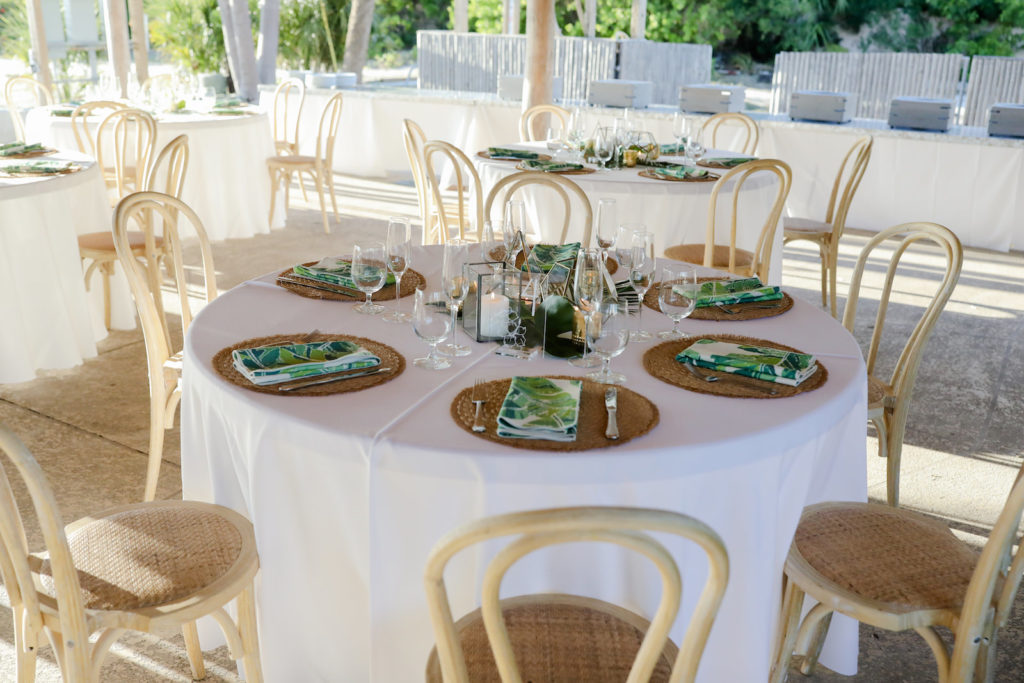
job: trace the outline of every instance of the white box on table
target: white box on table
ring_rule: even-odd
[[[653,94],[653,82],[648,81],[614,80],[594,80],[590,82],[589,87],[588,100],[590,104],[597,105],[640,109],[648,107],[651,102]]]
[[[1006,103],[995,103],[990,108],[989,113],[988,136],[1000,136],[1024,138],[1024,104]]]
[[[954,100],[917,97],[897,97],[892,100],[888,120],[890,127],[918,129],[947,132],[952,123],[954,112]]]
[[[743,112],[745,103],[745,88],[741,86],[734,86],[710,84],[691,84],[680,87],[680,109],[685,112],[715,114],[720,113]]]
[[[501,99],[513,101],[521,101],[522,99],[524,76],[520,75],[507,74],[498,77],[498,95]],[[554,76],[552,80],[552,100],[558,100],[562,99],[563,87],[563,78],[559,76]]]
[[[802,90],[792,92],[790,103],[789,114],[792,119],[837,123],[845,123],[851,121],[856,105],[856,94],[849,92],[842,92]]]

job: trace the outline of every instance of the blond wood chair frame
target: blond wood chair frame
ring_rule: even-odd
[[[438,220],[430,226],[424,225],[423,244],[438,243],[445,244],[457,228],[459,239],[469,239],[480,242],[483,220],[483,194],[481,180],[472,162],[464,152],[452,144],[442,141],[428,141],[423,147],[422,153],[426,176],[426,181],[431,193],[432,215],[436,214]],[[455,173],[456,203],[450,206],[443,201],[440,187],[441,179],[439,173],[444,167],[444,162],[451,163]],[[439,165],[434,162],[439,154],[443,162]],[[469,234],[467,227],[471,229],[475,223],[475,234]]]
[[[416,190],[420,215],[425,234],[432,225],[430,207],[429,188],[426,178],[423,157],[423,149],[427,141],[424,131],[417,123],[410,119],[403,119],[403,140]]]
[[[53,93],[40,82],[29,76],[13,76],[6,81],[4,88],[5,103],[12,120],[16,139],[25,142],[29,142],[25,139],[26,133],[19,106],[15,102],[15,92],[19,87],[31,89],[35,106],[52,105],[55,101]]]
[[[521,512],[489,517],[466,524],[450,532],[439,541],[429,555],[424,580],[441,670],[447,683],[468,683],[466,664],[451,610],[444,580],[444,568],[453,556],[469,546],[502,536],[517,535],[489,564],[484,574],[481,605],[484,625],[502,681],[522,683],[502,613],[507,604],[499,598],[502,579],[510,567],[527,554],[550,545],[588,541],[616,544],[647,556],[658,569],[662,579],[662,599],[635,658],[627,683],[647,681],[667,643],[669,632],[678,612],[682,588],[678,567],[666,548],[645,532],[673,534],[693,541],[707,554],[709,566],[707,578],[676,656],[670,682],[694,681],[705,644],[728,581],[729,569],[728,554],[718,534],[705,524],[691,517],[670,511],[638,508],[580,507]],[[589,605],[600,602],[577,596],[566,596]]]
[[[267,162],[271,181],[271,197],[269,219],[272,223],[275,208],[276,192],[281,180],[285,181],[285,203],[286,211],[289,204],[289,188],[291,173],[296,173],[301,183],[302,173],[309,173],[318,192],[325,235],[330,233],[324,194],[325,189],[329,191],[335,219],[340,222],[334,186],[333,167],[333,153],[342,111],[343,98],[340,92],[331,97],[325,105],[320,118],[314,157],[295,155],[280,155],[269,158]]]
[[[1021,469],[976,565],[959,608],[900,610],[894,604],[864,597],[825,578],[803,557],[794,544],[786,561],[784,597],[779,627],[780,642],[774,658],[770,681],[776,683],[784,682],[793,651],[807,652],[801,669],[804,674],[812,674],[834,610],[876,627],[894,631],[914,630],[925,639],[935,657],[940,683],[993,681],[998,631],[1008,620],[1024,571],[1024,544],[1017,543],[1018,530],[1024,510],[1024,478]],[[929,524],[939,532],[953,533],[941,522],[903,509],[893,510],[877,504],[852,503],[823,503],[810,507],[805,513],[831,508],[856,510],[879,507],[919,524]],[[951,653],[934,626],[943,626],[953,631],[955,638]],[[805,594],[819,602],[799,625]]]
[[[562,199],[564,207],[564,218],[559,240],[561,244],[565,244],[572,217],[572,205],[571,196],[575,195],[579,200],[583,209],[584,230],[581,245],[585,248],[590,244],[593,222],[593,209],[587,195],[575,182],[564,176],[536,171],[519,171],[499,180],[488,193],[484,205],[484,220],[491,220],[493,207],[498,198],[503,195],[506,202],[521,188],[538,185],[550,188]]]
[[[551,104],[539,104],[526,109],[521,115],[519,123],[520,141],[525,142],[539,140],[535,136],[532,128],[535,119],[540,116],[547,115],[553,115],[559,119],[561,130],[567,131],[570,116],[570,112],[559,106]]]
[[[45,635],[52,646],[65,681],[72,683],[98,682],[102,662],[111,646],[128,629],[148,632],[179,624],[185,633],[186,646],[195,679],[204,678],[205,671],[195,629],[194,619],[212,614],[223,629],[233,656],[244,663],[247,680],[257,683],[262,680],[252,583],[259,566],[252,524],[236,512],[223,507],[188,501],[167,501],[126,505],[83,518],[64,527],[55,497],[39,465],[22,442],[8,430],[0,426],[0,452],[5,452],[29,491],[47,551],[55,598],[41,591],[38,570],[44,556],[29,553],[24,527],[6,470],[0,463],[0,572],[13,610],[18,683],[35,681],[36,655]],[[149,510],[152,514],[189,508],[215,514],[236,528],[242,540],[239,556],[223,576],[182,599],[147,607],[125,610],[86,608],[68,539],[75,531],[113,514]],[[223,608],[227,602],[237,598],[239,618],[236,624]],[[90,643],[90,635],[99,633],[98,639]]]
[[[786,199],[790,190],[792,179],[791,169],[785,162],[775,159],[762,159],[745,163],[724,172],[712,189],[709,205],[706,236],[703,246],[703,260],[694,262],[707,267],[724,268],[735,275],[748,276],[756,275],[764,282],[768,281],[775,235]],[[778,189],[753,251],[738,249],[736,245],[738,205],[743,185],[757,173],[773,173],[778,181]],[[728,260],[719,259],[722,253],[715,240],[718,201],[723,189],[731,183],[731,209],[729,229]],[[690,261],[683,256],[698,245],[678,245],[665,250],[665,256],[677,260]]]
[[[712,148],[718,149],[717,140],[719,129],[724,125],[728,128],[737,124],[746,130],[741,148],[735,151],[740,154],[753,155],[757,149],[759,141],[759,126],[749,115],[737,112],[730,112],[716,114],[707,119],[701,128],[705,144]]]
[[[96,159],[101,168],[108,168],[104,161],[104,140],[106,135],[113,135],[114,162],[112,166],[114,182],[110,189],[114,190],[118,202],[130,193],[145,190],[145,181],[148,177],[157,135],[157,123],[151,114],[138,109],[124,108],[113,111],[102,120],[97,130],[95,142]],[[131,153],[134,153],[134,165],[132,165]]]
[[[839,243],[853,199],[869,163],[873,145],[873,136],[864,136],[855,141],[844,157],[833,184],[824,222],[819,224],[813,220],[783,218],[784,244],[802,239],[818,244],[821,261],[821,282],[822,306],[829,305],[833,317],[838,317],[837,302],[837,267]],[[795,221],[807,224],[806,228]],[[789,221],[794,221],[792,228]]]
[[[96,116],[95,112],[104,110],[115,111],[129,108],[126,104],[120,102],[104,100],[95,100],[81,104],[73,110],[71,118],[71,126],[79,151],[90,156],[97,157],[96,139],[89,127],[87,119],[91,116]]]
[[[190,223],[198,239],[202,272],[204,279],[204,301],[212,301],[217,294],[212,252],[206,232],[199,218],[188,205],[176,198],[157,192],[143,192],[130,195],[119,203],[114,215],[114,241],[119,260],[128,280],[136,305],[146,345],[150,393],[150,446],[144,500],[152,500],[155,496],[161,462],[165,430],[171,428],[181,393],[180,387],[182,351],[172,348],[168,326],[161,307],[154,301],[163,294],[159,282],[154,280],[156,244],[152,228],[154,216],[160,218],[163,228],[163,250],[166,264],[176,288],[181,317],[181,330],[183,339],[193,318],[184,268],[179,223],[182,216]],[[145,227],[146,259],[142,263],[130,245],[128,227],[133,221]]]
[[[869,387],[868,419],[874,424],[878,435],[879,455],[887,458],[887,501],[894,506],[898,505],[901,451],[912,391],[920,363],[924,346],[959,279],[963,261],[963,251],[959,240],[948,228],[934,223],[916,222],[898,225],[879,232],[864,247],[855,266],[851,280],[848,300],[844,311],[843,324],[852,334],[854,328],[864,270],[872,251],[881,244],[893,238],[901,239],[889,260],[866,359]],[[928,241],[939,247],[946,259],[946,271],[931,301],[909,337],[887,382],[875,377],[875,367],[896,271],[903,255],[910,246],[918,241]],[[872,393],[880,395],[875,401],[870,400]]]
[[[277,154],[299,154],[298,141],[301,114],[306,94],[304,83],[297,79],[288,79],[280,83],[275,90],[273,102],[273,132],[275,143],[275,150]],[[294,129],[290,128],[288,124],[289,118],[290,96],[293,92],[297,92],[299,100],[294,112]]]

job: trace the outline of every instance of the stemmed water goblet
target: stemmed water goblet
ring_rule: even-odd
[[[642,327],[643,300],[645,295],[652,285],[656,268],[655,259],[653,253],[653,233],[642,231],[634,231],[632,239],[632,247],[629,271],[629,279],[638,297],[637,329],[630,333],[630,340],[636,342],[644,342],[652,340],[653,336]]]
[[[620,268],[624,268],[624,274],[628,277],[629,271],[632,261],[633,234],[636,232],[646,232],[646,225],[638,223],[621,223],[617,229],[615,241],[615,256]]]
[[[597,242],[601,252],[602,261],[606,261],[608,257],[608,249],[614,246],[617,228],[617,204],[615,199],[603,198],[598,200],[597,215]]]
[[[469,283],[469,278],[466,272],[466,266],[469,262],[469,245],[467,241],[460,239],[452,239],[444,244],[442,271],[442,285],[448,300],[451,313],[451,336],[452,342],[441,347],[441,351],[452,356],[465,356],[471,354],[471,348],[455,343],[457,316],[463,302],[468,293]]]
[[[578,253],[575,271],[575,277],[573,285],[576,302],[582,311],[584,318],[584,348],[582,357],[570,359],[569,363],[575,367],[584,368],[596,367],[599,363],[598,359],[588,353],[587,335],[592,322],[593,316],[604,294],[603,267],[600,254],[596,249],[585,249]]]
[[[427,357],[413,359],[413,363],[418,367],[433,370],[445,369],[452,365],[452,359],[439,355],[437,347],[438,343],[446,339],[452,329],[450,317],[445,309],[446,296],[444,291],[417,289],[414,296],[414,302],[412,322],[415,334],[432,346]]]
[[[688,134],[685,147],[686,155],[685,163],[692,166],[702,159],[706,151],[703,142],[703,134],[699,121],[693,120],[691,124]]]
[[[382,317],[384,321],[394,323],[403,323],[410,320],[410,314],[401,311],[400,299],[401,295],[401,280],[409,266],[411,252],[410,229],[410,222],[407,218],[393,217],[389,219],[386,239],[387,263],[388,269],[395,275],[395,294],[396,304],[394,310]]]
[[[688,123],[685,113],[681,111],[676,111],[673,116],[672,127],[673,135],[677,145],[677,149],[673,154],[685,153],[685,141],[688,130]]]
[[[672,329],[659,332],[657,336],[662,339],[669,340],[675,340],[687,338],[682,332],[678,330],[678,323],[692,313],[695,308],[697,293],[696,269],[692,265],[684,264],[675,264],[663,268],[661,281],[658,286],[660,310],[671,319],[673,323]]]
[[[354,307],[357,312],[370,315],[377,315],[386,311],[385,307],[379,304],[374,304],[371,299],[373,293],[381,289],[386,281],[388,270],[385,247],[380,242],[357,243],[353,248],[353,257],[351,271],[352,280],[357,288],[366,294],[366,301]]]
[[[506,202],[503,219],[503,235],[505,246],[505,263],[514,268],[518,254],[525,246],[519,239],[520,233],[525,240],[525,204],[523,200],[517,200],[513,199]]]
[[[598,127],[594,141],[594,154],[599,159],[602,169],[607,169],[607,163],[613,156],[616,144],[616,136],[612,129],[605,127]]]
[[[601,369],[587,374],[587,378],[600,383],[611,384],[621,384],[626,382],[625,375],[610,370],[610,360],[623,352],[629,342],[630,336],[627,311],[625,303],[608,299],[598,303],[594,324],[588,326],[587,338],[592,347],[593,353],[601,359],[602,365]]]

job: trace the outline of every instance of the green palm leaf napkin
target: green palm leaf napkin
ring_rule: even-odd
[[[676,356],[676,360],[683,363],[691,363],[700,367],[793,386],[797,386],[817,372],[817,362],[813,355],[786,351],[775,348],[736,344],[708,339],[699,339]]]
[[[312,377],[362,368],[374,367],[380,364],[380,358],[354,342],[341,340],[301,344],[286,344],[234,350],[232,354],[234,368],[251,382],[259,386],[270,385],[306,377]]]
[[[0,172],[11,174],[34,174],[43,175],[60,173],[69,171],[77,165],[71,161],[41,160],[35,160],[33,161],[0,163]]]
[[[581,170],[585,168],[582,164],[567,162],[548,161],[536,159],[522,161],[521,167],[527,170],[549,172],[559,172]]]
[[[326,257],[313,266],[298,265],[293,268],[293,272],[299,276],[352,289],[358,289],[351,275],[352,264],[350,260],[337,257]],[[395,276],[389,272],[384,285],[391,285],[395,283]]]
[[[550,271],[555,264],[566,262],[570,269],[577,256],[580,246],[579,242],[562,245],[538,244],[532,248],[522,270],[538,273],[545,273]]]
[[[535,152],[501,147],[488,147],[487,152],[488,156],[494,159],[534,160],[539,158],[539,154]]]
[[[778,300],[782,298],[781,288],[776,286],[764,286],[757,277],[732,280],[703,282],[698,288],[696,307],[707,307],[719,305],[727,305]],[[673,288],[677,293],[685,295],[684,288],[678,286]]]
[[[214,107],[216,109],[221,109],[238,108],[243,104],[239,97],[216,97]]]
[[[513,378],[498,414],[498,426],[497,433],[499,437],[561,441],[576,441],[579,406],[582,382],[578,380],[551,379],[543,377],[517,377]]]
[[[661,177],[680,179],[693,179],[706,177],[708,173],[706,170],[678,164],[665,164],[650,168],[652,173]]]
[[[237,107],[216,107],[210,111],[211,114],[216,115],[232,116],[245,115],[250,112],[246,109]]]
[[[754,157],[706,157],[702,160],[707,163],[719,165],[726,168],[732,168],[757,159]]]
[[[68,118],[72,116],[75,108],[75,106],[59,106],[54,108],[51,108],[49,114],[53,117],[59,117]]]
[[[43,143],[38,143],[28,144],[20,142],[13,142],[0,145],[0,156],[9,156],[27,153],[39,150],[44,148]]]
[[[680,155],[685,153],[685,143],[681,144],[675,143],[660,144],[660,155]]]

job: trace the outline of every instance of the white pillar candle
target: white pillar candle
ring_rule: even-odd
[[[509,298],[498,293],[492,292],[480,299],[479,329],[481,337],[504,337],[508,331]]]

